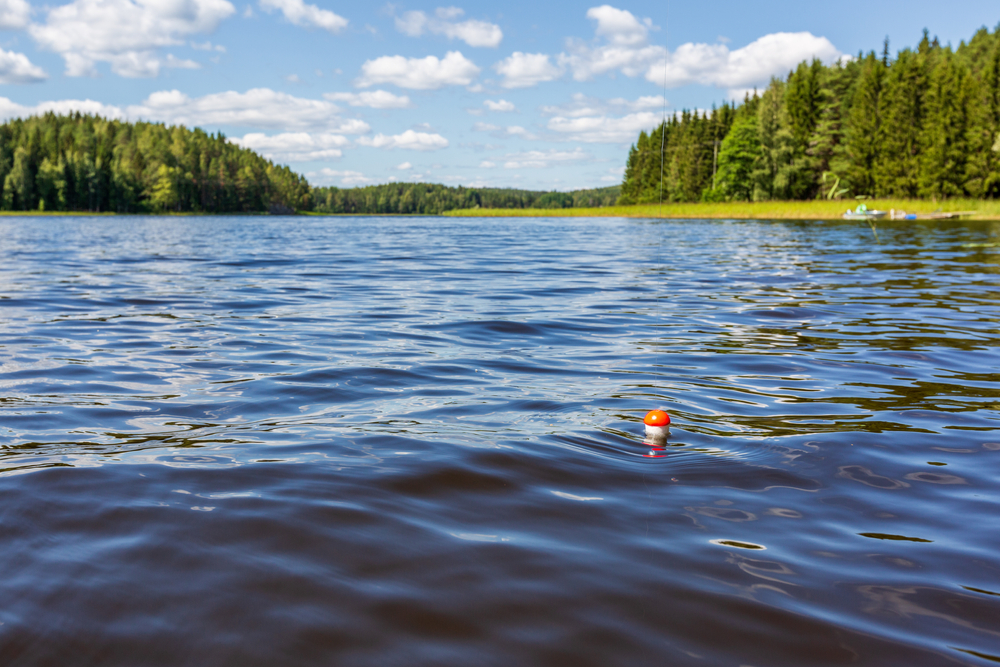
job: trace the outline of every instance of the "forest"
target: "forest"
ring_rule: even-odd
[[[12,120],[0,125],[0,211],[80,211],[130,213],[282,213],[303,212],[361,214],[436,214],[459,208],[557,208],[614,205],[621,186],[567,192],[548,192],[498,188],[471,188],[419,183],[393,183],[355,188],[311,187],[305,177],[228,141],[222,133],[211,135],[197,129],[143,122],[131,123],[82,114],[46,115]]]
[[[0,127],[0,210],[140,212],[239,212],[288,211],[310,207],[310,187],[305,178],[228,141],[223,134],[210,135],[201,130],[143,122],[130,123],[77,113],[62,115],[50,114],[8,121]]]
[[[598,207],[615,205],[621,189],[618,185],[597,189],[588,189],[569,192],[552,192],[499,188],[470,188],[420,183],[390,183],[356,188],[339,188],[333,187],[315,188],[312,192],[312,210],[319,213],[352,214],[438,214],[450,210],[483,208],[502,209]]]
[[[891,57],[887,39],[879,55],[875,51],[827,66],[817,60],[801,64],[784,79],[773,79],[765,90],[706,112],[685,112],[667,119],[662,125],[640,135],[629,151],[619,204],[692,201],[791,200],[881,197],[941,199],[953,197],[995,198],[1000,196],[1000,26],[992,32],[984,28],[954,49],[930,38],[926,30],[916,49],[903,49]]]

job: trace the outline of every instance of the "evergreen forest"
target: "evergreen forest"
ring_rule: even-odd
[[[143,122],[131,123],[76,113],[63,115],[49,114],[10,121],[0,125],[0,210],[147,212],[235,212],[288,211],[310,207],[310,187],[305,178],[228,141],[222,134],[210,135],[201,130]]]
[[[313,211],[321,213],[354,214],[439,214],[448,210],[481,208],[502,209],[524,209],[528,208],[549,209],[580,207],[599,207],[615,205],[621,189],[618,185],[597,189],[587,189],[568,192],[550,192],[500,188],[470,188],[420,183],[390,183],[356,188],[341,188],[331,187],[315,188],[312,192]]]
[[[660,127],[641,133],[629,152],[619,204],[692,201],[791,200],[881,197],[940,199],[954,197],[993,198],[1000,196],[1000,26],[992,32],[984,28],[954,49],[924,35],[916,49],[903,49],[891,57],[887,39],[880,53],[871,52],[828,66],[817,60],[802,63],[783,80],[774,78],[765,90],[706,112],[685,112],[666,120]]]

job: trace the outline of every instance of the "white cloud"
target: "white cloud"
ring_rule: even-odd
[[[36,83],[43,81],[47,78],[46,72],[41,68],[31,63],[25,54],[7,51],[0,49],[0,84],[13,84]]]
[[[541,110],[543,114],[573,118],[592,116],[597,116],[610,113],[620,113],[624,111],[640,111],[665,108],[668,102],[660,95],[639,97],[635,100],[628,100],[624,98],[617,98],[605,100],[588,96],[581,93],[577,93],[572,96],[572,101],[567,104],[555,106],[543,106]]]
[[[211,41],[207,41],[203,43],[195,43],[193,42],[189,45],[196,50],[209,51],[226,52],[226,47],[219,45],[213,45]]]
[[[622,10],[606,5],[588,10],[587,17],[596,22],[595,35],[607,42],[595,48],[580,40],[568,40],[568,54],[560,54],[559,62],[572,70],[574,79],[581,81],[587,80],[597,75],[617,70],[630,77],[639,76],[655,60],[663,60],[667,53],[665,47],[648,44],[649,32],[653,26],[650,19],[639,20],[627,10]]]
[[[494,168],[496,167],[496,163],[488,160],[484,160],[480,163],[479,167],[482,168],[488,168],[486,169]]]
[[[404,88],[425,90],[436,89],[449,85],[468,85],[481,71],[474,63],[463,56],[460,52],[453,51],[447,53],[443,60],[433,56],[422,58],[406,58],[402,56],[386,56],[367,61],[362,66],[362,74],[356,84],[360,87],[367,87],[383,83],[389,83]]]
[[[11,29],[17,29],[25,27],[29,23],[31,9],[28,3],[24,0],[0,0],[0,28]]]
[[[302,132],[298,133],[284,133],[270,136],[260,133],[250,133],[241,138],[231,138],[232,142],[255,151],[276,162],[304,162],[339,158],[342,154],[341,148],[351,143],[345,136],[334,134],[312,134]]]
[[[479,132],[488,132],[493,136],[499,138],[518,137],[533,140],[538,138],[534,135],[523,127],[514,125],[505,127],[488,123],[477,122],[473,126],[473,130]]]
[[[260,7],[266,11],[271,12],[275,10],[280,10],[288,22],[301,27],[317,27],[335,34],[343,30],[348,24],[348,20],[328,10],[321,9],[315,5],[306,4],[301,0],[259,0]]]
[[[632,14],[626,10],[622,10],[606,5],[588,9],[586,17],[597,22],[595,33],[617,46],[638,46],[645,45],[648,39],[648,33],[652,23],[648,18],[641,22]]]
[[[188,67],[191,61],[162,60],[155,51],[159,48],[184,44],[184,36],[214,31],[220,22],[235,12],[233,5],[226,0],[76,0],[49,10],[44,24],[32,24],[27,28],[41,47],[60,54],[64,58],[67,76],[94,75],[96,62],[108,62],[115,73],[127,77],[155,77],[162,66],[176,66],[177,61]]]
[[[830,63],[841,57],[841,53],[827,38],[815,36],[808,32],[794,33],[775,33],[763,36],[745,47],[732,51],[724,44],[713,45],[688,43],[679,47],[665,62],[661,59],[649,67],[646,73],[647,81],[663,83],[665,76],[667,85],[673,87],[696,83],[711,85],[731,89],[745,89],[757,84],[764,85],[771,77],[785,74],[801,62],[815,57]]]
[[[410,99],[407,95],[396,95],[384,90],[358,92],[352,93],[345,92],[324,94],[324,98],[337,102],[342,102],[355,107],[367,107],[380,109],[399,108],[406,108],[411,106]]]
[[[412,169],[412,164],[409,162],[405,162],[400,164],[396,167],[396,169],[401,170],[408,170]]]
[[[533,86],[539,83],[554,80],[562,75],[563,69],[550,62],[550,56],[546,54],[531,54],[520,52],[514,52],[511,56],[495,64],[494,68],[504,79],[501,85],[507,88],[520,88]]]
[[[34,106],[27,106],[18,104],[5,97],[0,97],[0,119],[5,120],[18,117],[23,118],[34,115],[40,115],[50,111],[59,114],[67,114],[78,111],[87,114],[93,114],[115,119],[122,119],[126,117],[125,112],[119,107],[105,104],[91,100],[66,100],[42,102]]]
[[[534,168],[545,168],[557,163],[589,161],[591,157],[587,152],[579,148],[572,151],[562,151],[554,149],[544,150],[535,150],[506,154],[503,166],[507,169]]]
[[[592,143],[631,143],[641,130],[646,130],[661,123],[662,115],[647,111],[628,114],[623,117],[616,117],[603,115],[572,118],[557,116],[550,119],[547,126],[549,130],[563,134],[570,140]]]
[[[496,101],[490,100],[485,100],[484,104],[490,111],[501,112],[512,112],[517,110],[514,104],[505,100],[501,99]]]
[[[411,37],[418,37],[426,32],[443,35],[451,39],[459,39],[474,47],[497,47],[502,40],[503,35],[499,26],[485,21],[471,20],[460,22],[454,21],[464,15],[463,9],[455,7],[437,8],[435,16],[429,17],[424,11],[410,11],[394,19],[397,30]]]
[[[631,78],[644,74],[648,81],[662,86],[675,87],[692,84],[709,85],[735,90],[766,84],[771,77],[785,74],[800,62],[816,57],[829,64],[842,56],[829,40],[806,32],[769,34],[740,49],[732,50],[721,39],[717,44],[689,43],[681,45],[672,53],[662,46],[650,43],[650,32],[655,29],[650,18],[640,20],[628,11],[604,5],[589,9],[586,16],[596,22],[595,33],[596,44],[577,39],[567,40],[567,52],[557,55],[558,64],[571,70],[574,80],[583,81],[599,75],[619,72]]]
[[[155,92],[141,104],[128,107],[129,116],[191,126],[212,126],[229,125],[288,130],[322,130],[344,134],[367,133],[370,129],[367,123],[356,119],[342,119],[337,115],[338,107],[329,101],[305,99],[264,88],[256,88],[243,93],[231,91],[192,98],[176,90]]]
[[[448,140],[439,134],[419,132],[412,130],[407,130],[401,134],[391,135],[378,134],[373,137],[361,137],[358,141],[359,145],[371,146],[376,148],[416,150],[423,151],[445,149],[449,144]]]
[[[310,172],[305,174],[311,181],[321,183],[330,183],[335,180],[339,180],[342,185],[360,185],[374,181],[360,172],[348,170],[336,170],[328,168],[324,168],[314,172]]]

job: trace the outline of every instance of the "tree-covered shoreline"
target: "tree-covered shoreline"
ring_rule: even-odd
[[[229,142],[222,133],[211,135],[199,129],[143,122],[132,123],[79,113],[60,115],[52,113],[7,121],[0,128],[0,210],[29,211],[78,211],[130,213],[193,212],[259,212],[271,209],[292,210],[309,207],[310,188],[306,179],[285,166],[278,166],[247,149]]]
[[[959,197],[990,199],[1000,196],[1000,26],[992,32],[984,28],[954,49],[928,37],[927,30],[916,49],[903,49],[891,58],[887,40],[880,55],[874,51],[828,66],[816,60],[802,63],[784,79],[773,79],[764,92],[704,113],[686,112],[641,135],[630,150],[619,204],[696,201],[754,201],[854,197],[882,197],[939,199]]]
[[[49,113],[24,119],[14,119],[0,125],[0,211],[45,212],[182,213],[292,213],[297,211],[333,214],[414,214],[435,215],[449,210],[474,207],[512,209],[612,206],[618,198],[620,185],[562,193],[504,188],[470,188],[421,183],[392,183],[354,188],[311,187],[305,177],[235,144],[221,134],[209,134],[200,129],[143,122],[132,123],[79,113],[60,115]]]

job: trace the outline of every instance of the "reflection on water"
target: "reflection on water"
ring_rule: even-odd
[[[1000,539],[994,530],[998,481],[1000,225],[973,221],[880,225],[880,245],[857,223],[547,220],[215,218],[134,219],[9,218],[0,222],[0,438],[0,662],[6,665],[247,665],[994,664],[998,657]],[[661,405],[673,418],[669,437],[646,437],[642,416]]]

